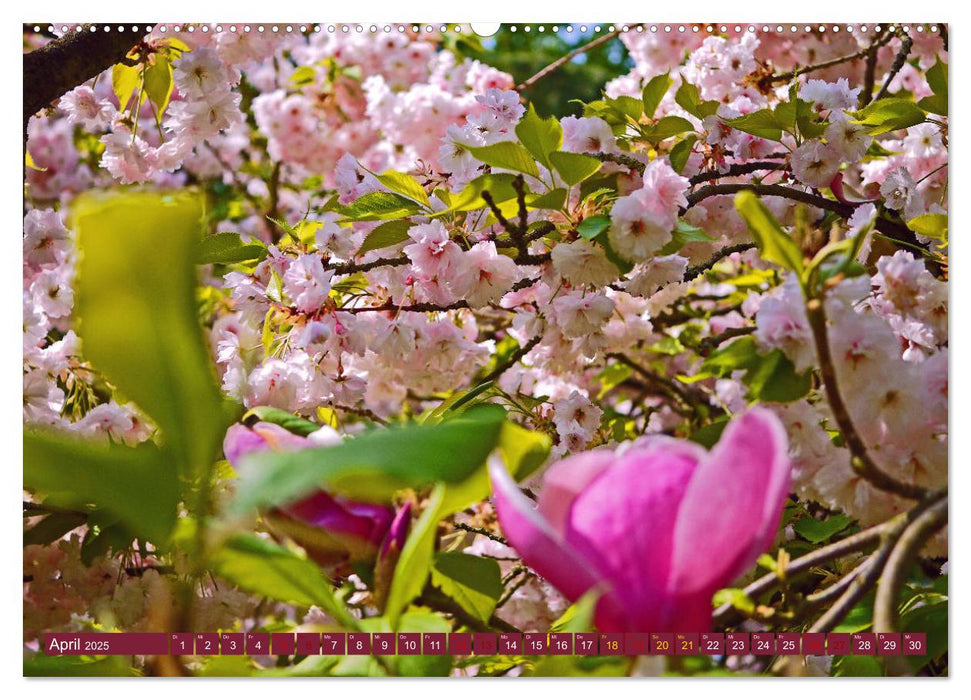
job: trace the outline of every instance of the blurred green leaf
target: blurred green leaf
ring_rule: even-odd
[[[803,268],[803,254],[797,243],[788,235],[768,209],[753,192],[747,190],[738,193],[735,198],[735,207],[747,225],[754,238],[763,258],[801,275]]]
[[[198,252],[202,230],[203,204],[201,197],[192,192],[168,193],[133,191],[109,194],[99,193],[84,194],[76,200],[72,210],[80,255],[78,266],[76,314],[86,359],[126,396],[147,413],[161,429],[163,447],[172,453],[187,475],[196,476],[209,467],[216,456],[228,419],[214,369],[197,317],[195,294]]]
[[[249,410],[243,417],[243,422],[247,424],[257,421],[261,421],[278,425],[295,434],[302,436],[306,436],[320,429],[321,426],[306,419],[295,415],[281,409],[269,406],[258,406]]]
[[[92,504],[122,521],[133,535],[160,545],[165,545],[176,519],[180,490],[175,466],[167,462],[154,444],[148,443],[133,447],[97,443],[51,432],[25,431],[23,446],[24,488],[32,492],[45,495],[45,502],[61,507],[86,511]]]
[[[264,452],[247,455],[240,470],[241,477],[232,511],[244,513],[257,508],[290,502],[318,488],[365,501],[387,501],[401,488],[420,488],[434,482],[455,483],[462,481],[484,462],[498,440],[505,414],[501,407],[493,405],[475,406],[459,416],[435,425],[412,425],[375,429],[337,445],[291,452]]]
[[[199,264],[216,263],[228,264],[256,260],[261,260],[267,256],[268,250],[266,246],[260,242],[244,243],[238,233],[222,232],[204,237],[199,247],[198,260]]]
[[[355,629],[356,624],[342,604],[336,599],[332,587],[316,564],[272,542],[249,533],[234,535],[224,542],[209,558],[209,566],[214,573],[246,590],[276,600],[306,606],[318,606],[346,628]]]
[[[435,537],[440,519],[445,490],[444,484],[437,484],[425,504],[425,509],[409,534],[396,565],[391,585],[385,605],[384,614],[393,629],[395,629],[403,612],[409,603],[421,594],[429,577],[435,546]]]
[[[948,239],[948,214],[931,213],[922,215],[912,218],[907,221],[908,228],[920,235],[947,243]]]
[[[488,622],[503,591],[500,569],[497,561],[458,552],[441,552],[436,555],[431,573],[431,583],[444,594],[456,602],[467,612],[484,623]]]
[[[797,534],[815,544],[823,543],[852,524],[853,519],[841,513],[836,513],[824,520],[808,517],[801,518],[793,523],[793,528]]]

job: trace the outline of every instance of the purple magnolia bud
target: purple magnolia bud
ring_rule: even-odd
[[[272,509],[264,514],[264,519],[275,534],[288,537],[302,546],[310,557],[323,566],[332,566],[359,561],[372,561],[377,557],[380,546],[390,539],[389,533],[394,531],[395,510],[387,505],[358,502],[333,495],[321,490],[292,503]],[[252,452],[267,450],[287,451],[315,447],[311,440],[294,434],[275,424],[260,422],[250,428],[239,424],[230,427],[224,441],[224,452],[228,460],[238,469],[241,457]],[[408,522],[406,517],[404,526],[406,531]]]
[[[501,465],[490,465],[496,511],[504,533],[525,562],[573,602],[597,585],[605,593],[599,598],[594,620],[600,632],[709,631],[713,594],[742,575],[773,542],[790,483],[787,437],[779,419],[767,409],[753,408],[730,421],[717,445],[709,453],[697,444],[662,436],[619,454],[604,448],[563,459],[548,469],[536,507],[524,496]]]

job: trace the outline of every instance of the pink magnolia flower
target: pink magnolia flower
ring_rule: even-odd
[[[790,482],[787,436],[778,418],[766,409],[754,408],[730,421],[717,445],[709,453],[694,443],[660,436],[622,452],[599,448],[558,462],[547,471],[536,509],[499,465],[490,466],[497,515],[506,537],[528,565],[574,602],[594,587],[601,591],[594,619],[600,632],[707,631],[712,618],[712,595],[744,573],[773,542]]]
[[[410,506],[406,505],[396,513],[392,506],[352,501],[321,490],[298,501],[274,509],[263,516],[273,533],[287,536],[304,548],[309,556],[320,565],[329,567],[359,561],[369,561],[401,551],[410,521]],[[234,467],[238,468],[243,455],[266,450],[291,451],[315,447],[314,439],[296,435],[275,424],[259,422],[250,427],[239,424],[231,426],[227,432],[223,446],[226,457]]]

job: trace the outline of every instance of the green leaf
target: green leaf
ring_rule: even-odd
[[[776,111],[769,109],[763,109],[732,119],[725,119],[725,123],[737,130],[774,141],[781,141],[783,131],[787,131],[792,128]]]
[[[602,163],[597,159],[588,155],[558,151],[550,154],[549,158],[556,170],[567,185],[572,186],[587,179],[600,170]]]
[[[687,82],[682,75],[682,83],[676,92],[675,97],[676,103],[696,118],[701,119],[716,113],[719,103],[714,100],[702,101],[697,87]]]
[[[472,616],[484,623],[488,622],[503,591],[500,568],[497,561],[458,552],[441,552],[436,555],[431,573],[431,584],[457,603]]]
[[[780,350],[774,349],[766,355],[759,354],[756,339],[751,336],[744,336],[716,350],[703,362],[701,370],[722,377],[731,375],[734,371],[742,369],[747,370],[741,381],[749,388],[748,397],[754,400],[773,402],[791,402],[803,397],[807,394],[811,386],[811,369],[800,375],[796,373],[793,365]]]
[[[154,56],[154,63],[146,68],[144,72],[144,84],[145,94],[155,107],[156,121],[160,123],[163,114],[169,102],[173,88],[173,73],[170,61],[166,56],[157,52]]]
[[[284,602],[305,606],[318,606],[345,627],[356,628],[356,624],[342,604],[335,597],[332,587],[316,564],[279,545],[250,533],[231,536],[210,556],[209,563],[211,570],[219,576],[250,592]]]
[[[907,657],[917,669],[923,667],[926,663],[939,657],[948,650],[948,599],[911,608],[901,616],[900,625],[901,632],[926,632],[927,655],[922,656]]]
[[[670,151],[669,158],[671,166],[678,174],[682,173],[692,152],[693,147],[697,140],[697,136],[691,135],[676,144]]]
[[[811,369],[801,374],[797,374],[792,363],[780,349],[774,349],[765,356],[759,356],[759,362],[743,376],[742,381],[749,387],[748,396],[755,401],[788,403],[802,398],[808,394],[811,387]]]
[[[244,243],[238,233],[222,232],[204,237],[199,247],[197,262],[201,264],[214,263],[230,264],[255,260],[262,260],[268,253],[267,247],[260,242]]]
[[[516,481],[521,481],[535,472],[545,463],[549,456],[552,444],[550,437],[544,432],[530,430],[508,421],[503,424],[498,445],[506,464],[507,469]]]
[[[342,222],[369,221],[393,219],[399,219],[419,213],[419,205],[412,200],[397,193],[379,191],[365,194],[341,210]]]
[[[918,107],[928,112],[944,116],[948,115],[948,65],[940,60],[939,56],[934,64],[925,74],[928,84],[933,92],[932,96],[926,97],[917,102]]]
[[[550,627],[551,632],[581,633],[594,631],[594,624],[593,620],[597,604],[602,594],[600,587],[595,587],[585,593],[560,616]]]
[[[48,656],[43,653],[31,653],[25,652],[23,662],[23,677],[116,677],[139,676],[138,672],[130,666],[126,657],[120,656],[106,656],[102,657],[82,656]]]
[[[664,140],[683,133],[694,131],[694,127],[691,122],[682,117],[676,116],[665,116],[652,126],[643,128],[643,133],[645,138],[652,143],[658,143]]]
[[[87,519],[83,513],[70,511],[51,513],[43,517],[39,522],[23,532],[23,547],[33,544],[46,545],[62,537],[67,533],[85,523]]]
[[[938,213],[922,214],[907,221],[907,225],[911,230],[920,235],[938,240],[946,243],[948,239],[948,215]]]
[[[421,594],[429,577],[434,550],[435,541],[445,490],[444,484],[437,484],[425,504],[425,509],[409,534],[396,565],[384,612],[393,629],[397,626],[401,614],[409,603]]]
[[[703,242],[713,242],[715,239],[707,235],[701,228],[693,226],[681,219],[679,219],[673,232],[671,240],[666,244],[662,248],[658,255],[670,255],[678,252],[686,245],[690,243]]]
[[[536,160],[544,165],[547,169],[552,170],[552,164],[549,157],[552,152],[560,150],[562,146],[563,134],[560,124],[554,117],[543,119],[536,112],[534,107],[530,104],[525,115],[515,127],[516,134],[522,144]]]
[[[716,420],[711,423],[700,428],[691,434],[688,438],[693,442],[699,444],[708,449],[710,449],[717,443],[729,421],[728,417],[724,417]]]
[[[837,657],[833,663],[833,667],[831,672],[834,677],[880,677],[885,675],[882,662],[880,658],[876,656],[861,656],[854,655]]]
[[[247,412],[243,417],[243,422],[249,425],[257,421],[275,424],[297,435],[306,436],[320,429],[320,426],[304,418],[295,415],[281,409],[269,406],[257,406]]]
[[[292,86],[298,88],[311,84],[316,78],[316,67],[309,65],[304,65],[296,68],[290,76],[289,81]]]
[[[519,144],[511,141],[503,141],[494,144],[478,147],[468,147],[468,151],[476,158],[487,165],[523,173],[537,178],[539,174],[536,163],[529,151]]]
[[[286,453],[272,452],[254,453],[245,458],[233,510],[240,514],[261,507],[285,504],[319,488],[360,500],[381,502],[389,500],[401,488],[420,488],[434,482],[459,483],[483,463],[498,441],[505,414],[501,407],[490,404],[471,408],[459,416],[435,425],[410,424],[405,426],[375,429],[338,445]]]
[[[45,495],[45,503],[86,512],[92,504],[121,521],[134,536],[162,545],[166,543],[176,519],[179,496],[178,476],[175,467],[168,463],[154,444],[148,443],[133,447],[103,444],[46,431],[25,431],[23,443],[23,487],[32,493]]]
[[[577,232],[584,238],[588,240],[593,240],[609,228],[610,224],[610,218],[605,215],[596,215],[582,220],[577,227]]]
[[[618,386],[631,377],[633,373],[633,369],[628,365],[620,363],[606,365],[596,376],[596,380],[600,383],[600,389],[597,396],[598,400],[603,398],[609,391]]]
[[[119,110],[123,112],[131,100],[133,95],[139,88],[142,78],[141,72],[138,66],[128,66],[120,63],[114,65],[112,69],[112,87],[119,103]]]
[[[751,614],[755,612],[756,604],[743,589],[737,588],[726,588],[717,591],[713,597],[712,602],[713,606],[718,607],[727,604],[740,611]]]
[[[798,245],[784,230],[772,214],[753,192],[747,190],[738,193],[735,198],[735,207],[747,225],[753,236],[763,258],[801,275],[804,265],[802,252]]]
[[[160,428],[164,449],[172,453],[179,465],[194,477],[211,466],[229,420],[210,355],[197,319],[195,262],[198,258],[203,218],[203,200],[195,193],[126,192],[84,194],[75,201],[72,214],[79,250],[76,314],[86,359],[126,396],[147,413]]]
[[[912,101],[904,98],[884,98],[870,104],[862,110],[856,113],[858,119],[853,122],[864,125],[869,134],[876,135],[909,127],[925,122],[925,112]]]
[[[388,170],[380,175],[372,173],[383,185],[393,192],[401,195],[427,207],[430,206],[430,201],[427,193],[418,181],[410,175],[392,170]]]
[[[479,176],[466,185],[460,193],[454,197],[448,209],[429,215],[433,218],[460,211],[469,211],[487,207],[486,201],[481,196],[483,191],[488,191],[493,200],[497,204],[516,198],[517,194],[512,184],[516,176],[506,173],[496,173]]]
[[[841,513],[837,513],[824,520],[808,517],[801,518],[793,523],[793,528],[797,534],[814,544],[818,544],[826,541],[849,526],[853,522],[852,518]]]
[[[445,653],[441,655],[400,655],[392,657],[397,666],[397,671],[400,676],[407,677],[441,677],[448,676],[451,670],[453,658]],[[452,631],[450,623],[439,615],[430,612],[420,611],[412,611],[402,615],[398,625],[398,632],[439,633],[447,633]]]
[[[566,202],[567,192],[566,188],[555,188],[541,195],[527,194],[526,199],[527,209],[561,210]]]
[[[409,239],[408,232],[414,223],[405,219],[397,219],[382,223],[373,229],[367,236],[356,254],[361,256],[365,253],[398,244]]]
[[[642,93],[643,112],[648,118],[652,118],[664,96],[673,83],[673,79],[667,74],[662,74],[651,79],[645,87]]]

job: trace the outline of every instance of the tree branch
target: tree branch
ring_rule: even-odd
[[[551,63],[526,80],[515,87],[516,92],[522,92],[529,88],[537,82],[567,63],[577,56],[587,52],[619,36],[622,30],[618,28],[588,43],[569,52]]]
[[[918,486],[902,482],[882,470],[873,460],[862,438],[856,429],[838,386],[834,362],[829,342],[823,298],[809,300],[806,305],[807,315],[813,335],[820,369],[827,398],[845,443],[851,452],[854,472],[877,488],[910,499],[919,500],[927,497],[927,490]]]
[[[908,574],[925,542],[948,522],[948,501],[946,497],[936,502],[906,528],[887,560],[877,591],[874,607],[874,632],[898,632],[899,622],[899,600]]]
[[[111,66],[124,60],[129,50],[143,39],[143,35],[136,36],[130,33],[94,31],[95,25],[83,24],[80,31],[73,31],[23,56],[23,120],[25,145],[27,124],[32,116],[72,89],[93,78]]]

